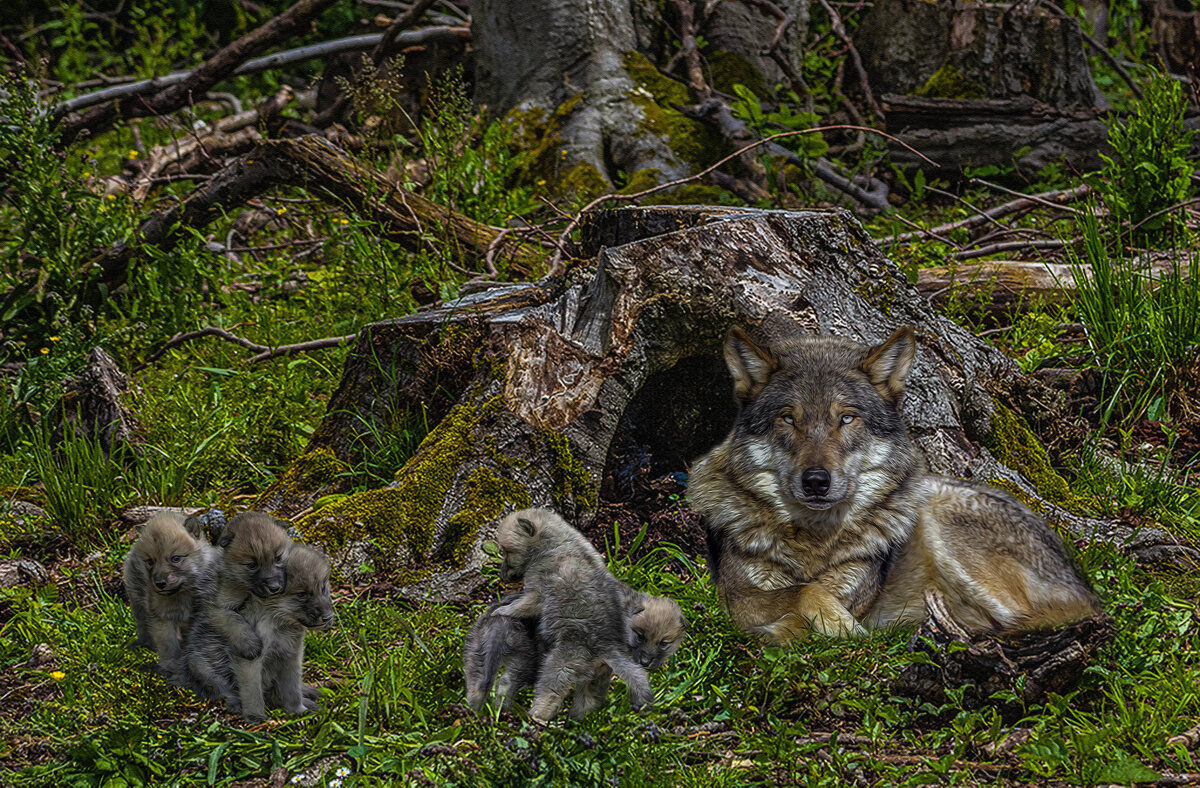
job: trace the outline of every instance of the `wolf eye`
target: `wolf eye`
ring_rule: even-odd
[[[176,554],[171,556],[171,563],[177,564],[181,562],[184,556],[181,555]]]
[[[840,417],[840,425],[848,425],[852,423],[858,416],[851,414],[845,414]]]
[[[310,596],[309,592],[300,592],[296,595],[300,601],[307,601]]]
[[[794,426],[794,418],[789,414],[783,414],[782,419],[786,424]]]
[[[154,562],[154,561],[153,557],[146,557],[145,559],[145,563],[149,566],[153,566]]]
[[[257,561],[251,560],[244,565],[251,570],[255,570],[259,567]]]

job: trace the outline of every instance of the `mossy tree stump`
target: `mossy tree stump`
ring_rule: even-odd
[[[389,488],[355,494],[298,520],[304,536],[329,548],[344,575],[364,565],[407,586],[409,591],[453,599],[479,584],[483,545],[500,514],[534,504],[554,507],[575,523],[586,523],[607,466],[632,428],[656,453],[677,457],[679,469],[725,435],[733,417],[731,388],[720,357],[724,336],[735,322],[767,336],[786,326],[878,343],[902,324],[916,327],[920,349],[901,411],[936,473],[986,480],[1006,487],[1074,534],[1125,540],[1130,531],[1071,512],[1075,499],[1051,467],[1030,426],[1057,417],[1052,393],[1022,375],[1012,361],[934,310],[846,211],[793,212],[714,208],[630,208],[587,216],[577,262],[563,278],[499,287],[436,309],[371,325],[363,331],[310,449],[330,449],[345,461],[399,436],[426,436]],[[1194,552],[1163,532],[1143,530],[1130,546],[1141,555],[1169,559]]]

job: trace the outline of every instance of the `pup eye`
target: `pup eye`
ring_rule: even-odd
[[[275,562],[278,563],[282,561],[283,557],[282,553],[275,555]]]
[[[794,418],[789,414],[783,414],[782,419],[786,424],[794,426]]]
[[[310,598],[310,594],[307,592],[300,592],[296,595],[300,601],[306,601]]]
[[[660,649],[664,649],[668,647],[669,643],[670,642],[663,640],[665,641],[662,641],[658,644]]]
[[[851,414],[845,414],[840,417],[840,425],[848,425],[855,421],[858,416]]]
[[[182,561],[183,556],[176,554],[177,555],[172,555],[170,559],[172,563],[177,564]]]
[[[154,560],[152,557],[148,557],[144,559],[147,566],[153,566],[154,562]]]
[[[257,561],[252,560],[246,563],[245,565],[248,569],[253,570],[257,569],[258,567]]]

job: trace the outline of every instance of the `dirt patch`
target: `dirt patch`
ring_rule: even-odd
[[[636,479],[630,487],[630,496],[625,500],[610,500],[602,498],[591,522],[581,530],[598,547],[605,546],[618,557],[637,561],[665,543],[676,545],[690,559],[702,558],[706,552],[706,539],[700,516],[685,504],[684,473],[673,473],[654,479]],[[644,525],[646,529],[646,536],[634,551],[629,551]],[[683,566],[676,560],[667,565],[670,570],[685,574]],[[614,535],[614,525],[619,538],[619,550]]]

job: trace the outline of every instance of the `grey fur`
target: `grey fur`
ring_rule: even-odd
[[[224,698],[230,707],[252,722],[264,719],[262,672],[263,640],[258,631],[259,625],[268,614],[258,602],[283,593],[286,581],[285,568],[292,542],[283,528],[271,516],[258,512],[245,512],[230,519],[222,532],[218,546],[224,551],[215,592],[199,609],[186,657],[186,683],[201,696],[213,700]]]
[[[160,512],[142,527],[138,539],[126,557],[123,569],[124,585],[137,627],[136,645],[155,650],[158,659],[157,668],[162,675],[177,680],[181,670],[182,648],[192,623],[196,599],[210,592],[214,584],[220,554],[191,527],[192,521],[176,513]]]
[[[476,619],[464,642],[464,671],[466,679],[468,705],[478,712],[487,701],[494,686],[502,699],[502,709],[511,710],[516,695],[522,688],[535,685],[539,668],[545,652],[538,637],[538,616],[512,617],[492,615],[496,609],[517,599],[520,594],[509,594],[491,606]],[[500,674],[499,686],[495,683]]]
[[[525,579],[524,591],[519,597],[492,610],[489,615],[515,618],[539,616],[538,634],[546,649],[529,716],[541,724],[553,718],[576,683],[589,681],[604,663],[628,684],[631,707],[638,709],[654,700],[647,673],[630,655],[630,621],[618,582],[609,574],[599,553],[582,535],[551,510],[531,509],[512,513],[501,521],[496,538],[503,557],[500,577],[509,582]]]

